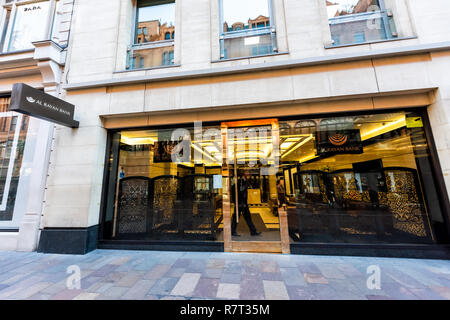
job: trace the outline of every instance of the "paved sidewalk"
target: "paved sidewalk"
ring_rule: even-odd
[[[97,250],[84,256],[7,252],[0,252],[0,300],[9,299],[208,299],[377,299],[450,299],[450,261],[354,257],[220,253],[172,252]],[[67,289],[68,278],[75,275],[67,273],[69,266],[78,266],[81,271],[81,289]],[[380,289],[368,289],[367,282],[372,273],[368,274],[367,269],[370,265],[380,269]]]

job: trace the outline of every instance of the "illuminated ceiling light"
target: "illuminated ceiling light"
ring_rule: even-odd
[[[280,147],[282,150],[286,150],[290,148],[290,147],[296,143],[292,142],[283,142]]]
[[[300,141],[300,137],[292,137],[285,139],[284,142],[296,142]]]
[[[148,137],[143,137],[133,138],[126,136],[122,135],[121,140],[121,142],[126,144],[129,145],[143,145],[152,144],[152,146],[155,142],[156,141],[152,138]]]
[[[363,141],[376,136],[379,135],[375,133],[385,130],[399,124],[403,124],[402,125],[395,129],[397,129],[406,125],[406,121],[405,118],[401,118],[397,120],[388,124],[378,127],[367,132],[362,133],[361,136],[361,140],[363,140]]]
[[[243,155],[244,156],[259,156],[264,155],[264,152],[262,151],[245,151],[241,152],[237,152],[236,155],[238,157]]]
[[[314,154],[307,156],[299,160],[300,163],[308,161],[318,157],[319,156],[317,156]]]
[[[183,165],[189,167],[194,167],[194,163],[188,162],[180,162],[176,164]]]
[[[219,152],[215,146],[205,146],[204,149],[208,152],[212,154],[218,153]]]
[[[201,148],[194,144],[191,144],[192,148],[193,148],[198,151],[200,152],[214,162],[218,162],[218,160],[212,156],[205,152]]]
[[[305,139],[301,142],[296,145],[288,151],[281,156],[283,158],[285,157],[305,144],[313,139],[312,133],[309,137]]]
[[[294,134],[292,135],[281,135],[280,138],[296,138],[307,137],[311,135],[312,134]]]
[[[266,144],[264,151],[264,155],[267,157],[271,154],[272,150],[272,144],[268,144],[267,146]]]

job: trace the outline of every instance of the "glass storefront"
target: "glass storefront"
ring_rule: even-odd
[[[289,200],[288,212],[290,237],[295,242],[339,242],[362,243],[382,242],[395,243],[432,243],[436,241],[432,227],[433,223],[443,223],[442,215],[437,201],[427,203],[426,195],[438,194],[431,176],[431,169],[429,149],[423,126],[423,118],[418,114],[407,112],[396,112],[383,114],[354,116],[282,122],[281,137],[291,135],[303,137],[304,144],[281,157],[285,178],[290,180],[287,192]]]
[[[395,112],[305,119],[301,118],[260,119],[209,124],[197,123],[187,126],[115,131],[110,133],[109,160],[106,179],[102,238],[106,240],[148,240],[152,241],[185,240],[222,242],[229,238],[232,243],[258,242],[263,245],[283,242],[283,233],[288,234],[291,245],[298,243],[411,243],[422,244],[439,242],[440,235],[434,231],[445,225],[433,176],[429,144],[424,129],[426,122],[422,111],[397,111]]]
[[[21,175],[22,165],[28,128],[29,118],[21,114],[9,111],[10,98],[0,98],[0,221],[11,221],[13,218],[17,192]]]
[[[201,138],[195,141],[193,128],[179,128],[169,129],[123,131],[113,134],[111,159],[109,170],[110,180],[105,221],[109,226],[110,238],[117,239],[169,240],[183,239],[212,241],[222,239],[222,210],[221,201],[222,195],[221,154],[214,153],[214,140]],[[179,141],[185,137],[188,144]],[[207,131],[215,128],[203,128]]]

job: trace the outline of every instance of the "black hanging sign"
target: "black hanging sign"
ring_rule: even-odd
[[[363,148],[360,135],[360,130],[354,129],[347,130],[321,131],[316,131],[316,139],[317,155],[326,155],[328,156],[336,154],[359,154],[363,153]]]
[[[17,83],[13,85],[12,95],[11,95],[10,110],[55,123],[72,128],[79,128],[79,122],[73,119],[75,106],[67,102],[22,83]]]

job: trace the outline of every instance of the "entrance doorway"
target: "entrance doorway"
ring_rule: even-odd
[[[289,249],[289,240],[287,228],[287,220],[284,207],[279,205],[283,202],[277,191],[279,164],[279,131],[277,119],[268,119],[264,120],[242,121],[222,123],[223,149],[223,160],[222,174],[226,181],[226,189],[223,201],[224,225],[224,241],[225,251],[240,252],[254,252],[287,253]]]

